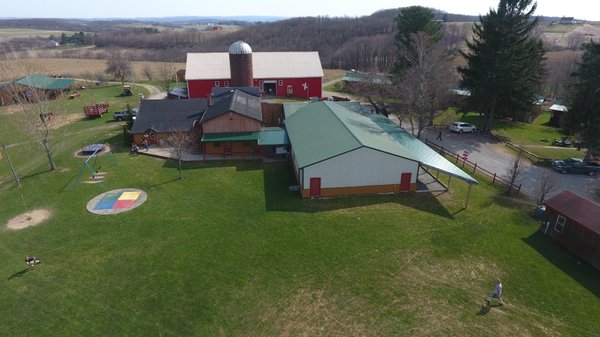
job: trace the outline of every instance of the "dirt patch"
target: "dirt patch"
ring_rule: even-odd
[[[11,219],[6,225],[8,229],[17,230],[29,227],[38,225],[45,221],[49,219],[51,215],[50,211],[46,209],[38,209],[32,211],[21,214]]]
[[[83,115],[77,114],[70,114],[68,115],[64,115],[56,116],[52,124],[52,129],[57,129],[61,127],[83,119],[84,117]]]
[[[21,111],[21,107],[18,105],[6,105],[5,107],[4,105],[0,111],[0,114],[5,115],[11,115],[20,111]]]

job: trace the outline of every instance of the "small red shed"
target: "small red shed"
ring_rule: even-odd
[[[545,202],[546,208],[541,225],[540,230],[571,253],[588,262],[596,268],[600,270],[600,204],[594,202],[569,191],[564,191],[553,197]]]

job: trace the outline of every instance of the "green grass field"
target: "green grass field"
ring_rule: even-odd
[[[131,156],[122,142],[121,124],[101,119],[75,121],[56,130],[61,146],[55,153],[59,169],[48,173],[43,153],[35,147],[16,146],[10,151],[23,178],[22,188],[5,179],[0,185],[0,322],[3,336],[438,336],[593,336],[600,328],[600,272],[574,258],[536,231],[538,223],[530,217],[532,205],[505,198],[502,192],[484,181],[473,189],[469,209],[463,209],[468,187],[452,179],[450,192],[438,196],[409,194],[305,200],[287,189],[295,180],[288,164],[265,164],[258,162],[222,162],[186,164],[183,181],[179,181],[175,163],[141,155]],[[125,187],[140,188],[148,193],[148,201],[133,211],[111,216],[99,216],[86,212],[86,202],[102,192]],[[112,144],[114,153],[99,158],[95,168],[108,173],[105,183],[74,185],[83,160],[72,155],[84,144],[99,141]],[[43,224],[17,231],[6,230],[4,224],[21,213],[42,208],[52,211],[52,217]],[[503,278],[506,306],[482,308],[483,299],[490,294],[496,277]],[[7,125],[14,116],[0,112],[0,137],[25,141]],[[43,261],[35,270],[25,272],[24,256],[35,255]],[[118,87],[94,90],[113,99]],[[0,175],[8,175],[6,160],[1,160]],[[67,110],[78,113],[74,102],[63,101],[59,104],[74,104]]]

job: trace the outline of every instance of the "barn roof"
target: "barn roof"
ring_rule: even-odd
[[[260,98],[237,89],[231,89],[230,91],[217,97],[213,98],[213,104],[209,106],[201,121],[204,122],[210,120],[229,112],[235,112],[244,116],[257,120],[262,121],[262,114]]]
[[[289,145],[289,139],[287,133],[285,129],[280,127],[264,127],[259,134],[258,145],[265,146]]]
[[[600,204],[594,202],[578,195],[570,191],[564,191],[544,202],[547,206],[587,228],[600,235]]]
[[[144,133],[151,129],[157,132],[188,131],[193,125],[194,121],[200,120],[208,105],[208,99],[185,99],[181,100],[142,100],[140,106],[139,111],[133,125],[131,132],[135,134]]]
[[[323,77],[324,75],[318,52],[256,52],[252,54],[253,72],[254,78],[261,79],[294,78],[300,78]],[[230,66],[228,53],[188,53],[187,55],[185,80],[208,80],[231,79]]]
[[[72,79],[48,77],[34,74],[19,79],[13,82],[21,85],[34,88],[48,90],[62,90],[67,89],[76,81]]]
[[[299,168],[306,167],[362,147],[366,147],[410,160],[418,162],[427,167],[433,168],[466,181],[472,185],[478,182],[442,156],[383,116],[375,115],[368,116],[355,112],[340,104],[334,102],[324,101],[311,103],[300,109],[285,120],[285,124]]]

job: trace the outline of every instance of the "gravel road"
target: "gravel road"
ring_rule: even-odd
[[[461,134],[450,132],[446,128],[442,128],[442,141],[436,140],[440,129],[426,128],[421,137],[424,142],[425,138],[445,148],[454,153],[463,154],[464,150],[468,152],[468,159],[489,171],[494,172],[505,178],[509,168],[514,160],[515,152],[507,147],[504,143],[491,136],[482,134]],[[522,186],[522,193],[535,200],[538,193],[539,178],[546,172],[550,172],[559,187],[548,196],[548,198],[566,189],[596,202],[600,201],[596,193],[600,188],[600,177],[575,174],[561,174],[549,168],[535,165],[525,159],[523,169],[519,182]]]

